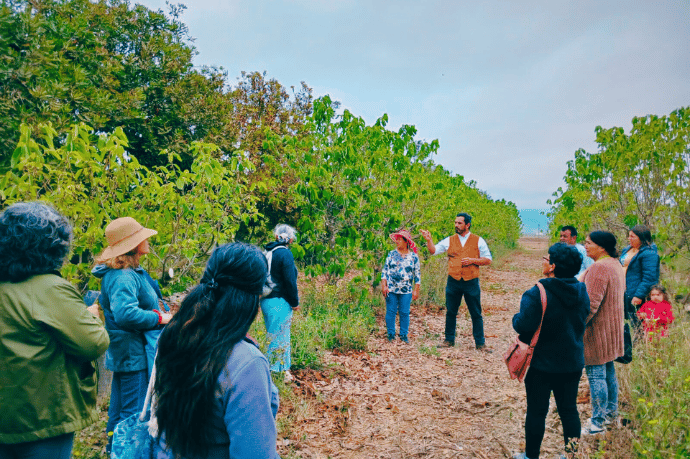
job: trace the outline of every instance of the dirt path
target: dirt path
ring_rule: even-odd
[[[389,343],[383,337],[371,337],[369,352],[344,355],[328,354],[327,361],[342,369],[340,376],[328,378],[317,373],[303,374],[299,389],[313,394],[319,408],[295,426],[296,438],[290,445],[297,456],[315,458],[408,458],[417,457],[440,458],[507,458],[524,447],[523,423],[526,405],[523,385],[509,378],[501,355],[514,335],[510,320],[518,308],[521,295],[540,278],[541,257],[547,250],[547,240],[538,238],[522,238],[520,249],[503,262],[482,270],[481,278],[486,344],[495,351],[491,355],[474,350],[469,316],[459,315],[456,348],[438,350],[434,347],[441,341],[445,319],[443,311],[430,315],[416,315],[413,308],[410,327],[411,344]],[[542,457],[556,457],[561,449],[560,425],[555,416],[549,415]]]

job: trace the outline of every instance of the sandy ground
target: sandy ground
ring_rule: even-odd
[[[501,355],[515,335],[511,325],[512,316],[518,311],[521,295],[540,278],[541,260],[547,249],[547,239],[522,237],[520,249],[501,262],[482,269],[481,280],[486,343],[495,352],[488,354],[474,350],[469,316],[463,303],[458,321],[458,337],[454,348],[437,350],[435,346],[441,341],[445,320],[444,311],[416,313],[413,306],[409,346],[400,342],[388,343],[381,331],[371,338],[368,352],[341,355],[327,354],[327,360],[337,372],[301,372],[294,389],[313,399],[316,408],[295,426],[291,439],[280,440],[281,452],[309,458],[410,458],[417,457],[440,458],[504,458],[524,449],[524,420],[526,404],[523,384],[509,378]],[[550,412],[541,457],[558,457],[562,449],[560,420]],[[585,403],[579,410],[590,408]]]

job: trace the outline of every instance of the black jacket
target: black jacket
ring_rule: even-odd
[[[266,298],[282,298],[286,300],[293,309],[299,305],[299,299],[297,285],[297,271],[292,253],[287,246],[287,244],[275,241],[265,245],[265,250],[269,251],[279,246],[285,247],[285,249],[280,248],[272,251],[271,271],[270,273],[272,281],[276,284],[272,291]]]
[[[566,373],[582,371],[584,367],[584,348],[583,339],[587,317],[590,311],[590,303],[585,285],[574,278],[546,278],[539,281],[544,285],[547,295],[547,307],[539,338],[534,351],[531,366],[546,373]],[[513,317],[513,327],[520,336],[521,341],[529,343],[541,320],[542,308],[539,289],[536,285],[523,294],[520,306],[520,312]]]

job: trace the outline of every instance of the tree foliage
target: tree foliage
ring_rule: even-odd
[[[277,81],[257,72],[243,73],[236,87],[230,89],[225,70],[214,68],[194,69],[191,58],[196,54],[186,27],[179,19],[184,7],[171,5],[167,16],[161,11],[152,11],[139,4],[133,6],[126,0],[4,0],[0,9],[0,165],[7,167],[20,124],[24,123],[32,127],[49,121],[58,131],[82,121],[100,132],[111,132],[120,126],[129,140],[129,151],[148,167],[167,164],[167,160],[158,154],[164,149],[178,153],[182,167],[188,168],[192,161],[190,146],[196,140],[218,145],[217,157],[237,151],[249,151],[257,166],[266,129],[282,134],[298,131],[311,106],[311,90],[304,84],[290,95]]]
[[[658,242],[662,242],[666,253],[671,254],[690,248],[690,106],[673,111],[667,116],[651,115],[633,118],[631,131],[627,135],[622,127],[596,128],[596,137],[599,148],[597,153],[589,153],[581,149],[575,152],[575,158],[569,162],[565,178],[566,188],[560,188],[554,194],[553,209],[550,214],[552,230],[556,231],[558,226],[576,222],[584,232],[600,228],[609,230],[621,236],[627,235],[627,228],[639,222],[650,227]]]
[[[129,142],[119,127],[111,134],[95,135],[91,127],[81,124],[59,133],[50,125],[41,125],[37,133],[24,125],[21,129],[21,136],[12,158],[12,169],[5,174],[0,183],[0,198],[5,206],[18,201],[43,200],[51,203],[72,222],[75,232],[74,252],[78,263],[65,266],[65,275],[83,285],[92,280],[88,274],[93,258],[105,248],[104,227],[115,218],[131,215],[141,223],[158,231],[150,256],[146,258],[149,268],[163,278],[171,266],[180,278],[190,280],[199,275],[214,244],[230,241],[240,224],[256,217],[256,200],[253,189],[247,180],[247,174],[254,169],[250,161],[236,157],[222,162],[215,157],[216,145],[193,142],[191,154],[195,159],[188,171],[173,163],[174,152],[166,156],[171,163],[166,167],[147,168],[128,152]]]
[[[429,228],[438,239],[450,234],[455,213],[466,210],[475,216],[474,228],[492,244],[513,245],[519,234],[519,217],[513,203],[494,201],[461,176],[455,176],[432,161],[440,143],[417,140],[414,125],[388,130],[386,114],[371,126],[347,110],[338,114],[338,103],[326,97],[314,101],[308,85],[287,88],[260,72],[242,72],[234,86],[228,84],[226,70],[192,67],[193,47],[179,16],[183,7],[173,5],[167,15],[121,0],[4,0],[0,9],[0,164],[3,171],[0,204],[4,206],[20,200],[41,199],[51,202],[75,224],[75,264],[65,268],[66,274],[87,284],[89,263],[104,247],[104,226],[114,218],[130,215],[159,231],[148,266],[162,278],[170,266],[189,278],[197,274],[213,244],[235,239],[259,243],[269,238],[271,227],[280,222],[295,224],[301,236],[292,249],[309,275],[327,274],[333,281],[354,270],[370,281],[391,246],[387,234],[401,228]]]
[[[493,201],[459,176],[454,176],[430,160],[440,146],[436,140],[429,143],[416,140],[414,126],[404,125],[395,132],[386,128],[388,119],[386,114],[370,126],[347,110],[337,116],[330,97],[314,100],[314,112],[305,129],[310,135],[299,138],[285,137],[268,143],[269,148],[279,144],[286,152],[289,175],[294,175],[287,193],[294,198],[294,217],[301,236],[300,255],[304,257],[311,274],[325,273],[336,279],[355,268],[369,278],[380,266],[385,255],[391,249],[387,235],[401,228],[411,229],[428,228],[439,235],[447,235],[452,229],[452,222],[457,212],[464,210],[477,215],[488,239],[506,245],[514,244],[519,234],[520,225],[516,207],[511,203]]]

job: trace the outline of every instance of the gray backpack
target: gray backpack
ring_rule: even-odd
[[[268,273],[266,281],[262,291],[261,298],[265,298],[272,292],[276,285],[276,284],[272,279],[271,272],[273,251],[281,248],[286,249],[288,248],[285,246],[279,245],[270,250],[264,250],[262,251],[267,260],[268,266]]]

